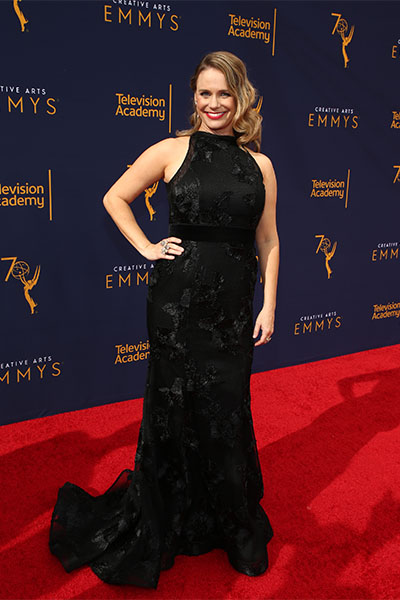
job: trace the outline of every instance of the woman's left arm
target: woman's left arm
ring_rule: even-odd
[[[257,346],[268,342],[274,331],[274,327],[276,300],[279,265],[279,240],[276,221],[277,183],[275,172],[271,160],[263,154],[254,155],[263,174],[265,190],[265,206],[256,230],[256,239],[260,269],[264,291],[264,301],[263,306],[256,319],[252,338],[257,338],[261,330],[261,338],[254,344]]]

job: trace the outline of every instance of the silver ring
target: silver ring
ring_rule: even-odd
[[[267,341],[269,342],[272,338],[273,337],[267,337],[266,340]]]
[[[167,243],[164,245],[163,246],[161,250],[162,254],[164,254],[164,255],[168,253],[169,248],[169,244]]]
[[[169,248],[169,244],[168,240],[164,240],[166,239],[163,240],[162,239],[160,243],[162,247],[161,252],[163,255],[167,254]]]

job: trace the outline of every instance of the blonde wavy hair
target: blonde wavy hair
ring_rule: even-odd
[[[220,70],[225,76],[229,90],[236,101],[236,110],[232,124],[238,146],[242,147],[253,145],[257,151],[260,151],[261,139],[261,127],[262,117],[253,106],[257,95],[257,91],[248,79],[246,67],[242,60],[232,53],[225,51],[217,51],[206,54],[197,66],[189,84],[194,94],[196,92],[198,75],[204,70],[211,67]],[[190,117],[191,129],[176,131],[177,136],[190,135],[199,130],[201,124],[201,120],[197,113],[193,98],[193,112]]]

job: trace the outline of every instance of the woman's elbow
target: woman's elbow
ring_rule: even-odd
[[[267,234],[263,234],[262,232],[258,232],[260,233],[256,234],[256,239],[257,245],[277,246],[279,247],[279,237],[277,232],[272,234],[271,233]]]
[[[113,203],[113,199],[111,195],[110,195],[108,191],[103,197],[103,205],[107,212],[110,212],[111,208],[112,210]]]

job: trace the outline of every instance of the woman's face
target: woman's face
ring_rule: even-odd
[[[232,123],[236,109],[236,100],[228,89],[228,85],[224,74],[220,70],[210,67],[201,71],[197,79],[197,84],[194,98],[198,114],[201,120],[200,130],[221,135],[233,135],[233,130]]]

